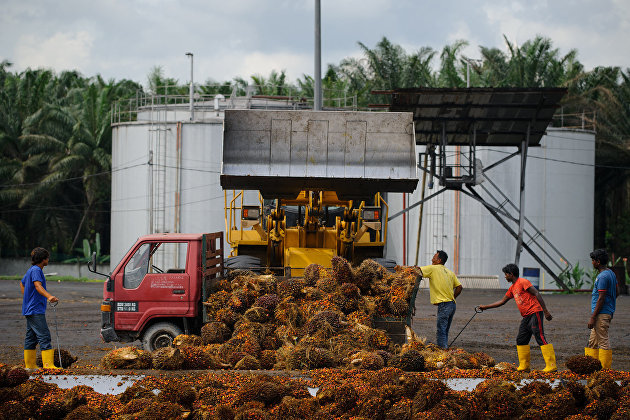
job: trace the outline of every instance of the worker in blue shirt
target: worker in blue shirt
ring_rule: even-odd
[[[607,267],[609,258],[606,249],[598,249],[590,253],[593,266],[598,272],[593,288],[591,302],[591,316],[587,325],[591,331],[588,343],[588,347],[585,348],[585,355],[593,357],[600,360],[603,368],[610,369],[612,360],[612,351],[610,347],[609,336],[609,327],[615,311],[616,306],[617,290],[617,280],[614,272]]]
[[[46,290],[46,280],[42,270],[49,262],[49,253],[45,248],[37,247],[31,253],[32,265],[22,279],[20,284],[23,297],[22,313],[26,318],[26,335],[24,345],[24,357],[26,369],[36,369],[36,347],[39,342],[42,356],[43,368],[56,369],[54,362],[54,350],[51,344],[51,337],[45,315],[47,303],[55,303],[59,300]]]

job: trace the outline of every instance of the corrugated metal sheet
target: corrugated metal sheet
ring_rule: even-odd
[[[468,88],[464,89],[420,88],[410,88],[377,92],[392,95],[390,111],[399,112],[405,111],[414,113],[416,136],[418,144],[438,143],[441,133],[445,129],[448,145],[466,145],[470,143],[470,137],[476,129],[476,144],[491,146],[518,146],[526,136],[528,124],[531,124],[529,146],[538,145],[556,110],[559,102],[568,90],[564,88]]]

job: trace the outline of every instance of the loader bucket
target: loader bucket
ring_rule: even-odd
[[[415,152],[415,144],[412,113],[328,111],[276,111],[254,110],[226,110],[224,128],[223,159],[221,182],[222,189],[259,190],[265,198],[294,198],[303,190],[321,190],[336,191],[340,199],[354,199],[372,196],[377,192],[413,192],[418,182]]]

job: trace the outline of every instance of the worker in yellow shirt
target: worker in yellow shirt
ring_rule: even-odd
[[[444,266],[448,258],[447,252],[439,249],[432,258],[432,265],[420,267],[422,276],[429,279],[430,300],[432,304],[437,306],[437,329],[436,333],[437,345],[442,348],[448,348],[448,334],[456,308],[455,300],[462,290],[462,286],[455,274]]]

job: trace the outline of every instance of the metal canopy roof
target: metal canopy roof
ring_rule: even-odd
[[[474,129],[476,129],[475,144],[479,146],[519,146],[527,136],[528,123],[531,123],[529,142],[529,146],[537,146],[551,121],[560,101],[568,90],[564,88],[406,88],[389,91],[379,91],[373,93],[392,94],[392,100],[389,110],[395,112],[413,112],[417,144],[440,143],[440,137],[445,129],[447,145],[470,145]]]

